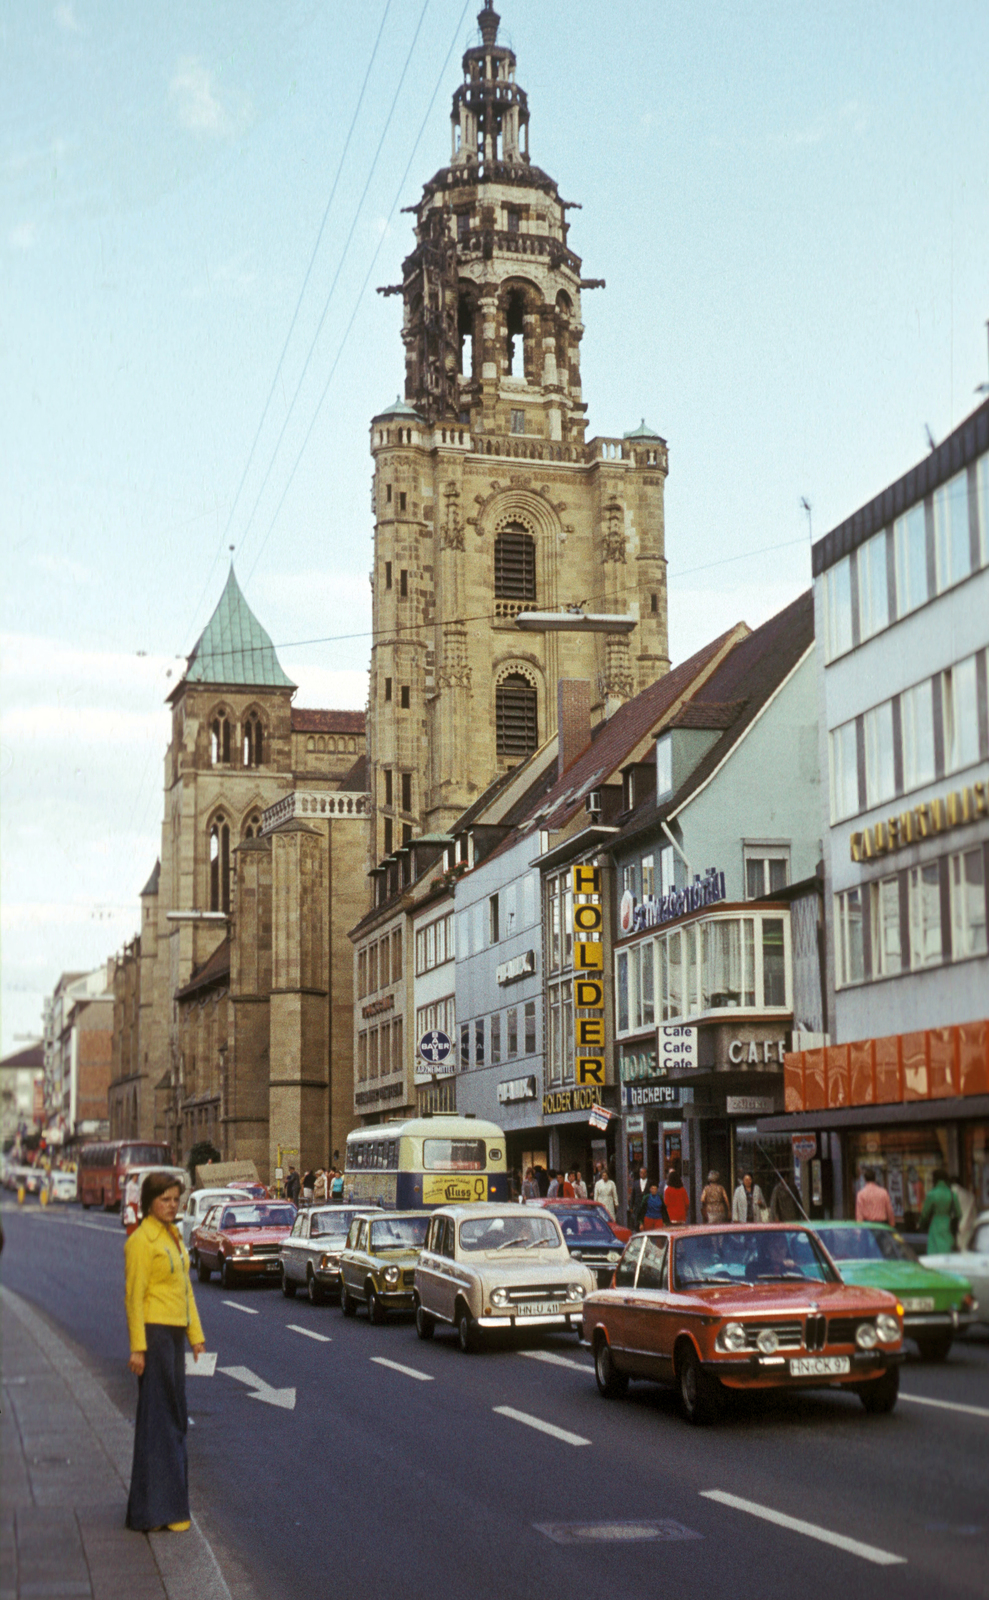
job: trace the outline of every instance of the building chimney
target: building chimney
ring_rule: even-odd
[[[560,679],[558,683],[558,775],[562,775],[591,743],[590,709],[591,705],[591,686],[589,680],[576,680]]]

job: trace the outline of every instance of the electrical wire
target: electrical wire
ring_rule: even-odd
[[[424,117],[413,145],[383,230],[358,296],[309,426],[286,483],[247,578],[249,582],[277,520],[311,436],[348,338],[353,327],[363,296],[371,277],[413,163],[420,142],[424,133],[471,0],[466,0],[439,73]]]

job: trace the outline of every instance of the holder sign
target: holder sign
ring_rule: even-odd
[[[575,1047],[575,1078],[578,1085],[604,1087],[606,1080],[606,1035],[603,972],[603,912],[600,869],[589,864],[580,864],[571,868],[573,909],[572,920],[574,976],[573,989]]]

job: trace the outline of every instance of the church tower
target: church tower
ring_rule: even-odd
[[[426,183],[415,213],[415,247],[404,263],[402,282],[380,292],[402,296],[406,395],[371,421],[374,491],[373,641],[368,718],[373,861],[423,831],[444,831],[498,774],[519,763],[556,731],[558,681],[572,677],[591,681],[593,716],[599,720],[669,669],[663,500],[667,463],[666,442],[644,424],[622,438],[587,438],[580,374],[582,291],[605,285],[586,278],[569,242],[568,209],[553,179],[530,161],[528,97],[517,82],[515,53],[497,40],[500,18],[488,0],[478,17],[479,39],[463,56],[463,80],[453,95],[451,160]],[[521,632],[518,614],[568,608],[634,617],[632,633]]]

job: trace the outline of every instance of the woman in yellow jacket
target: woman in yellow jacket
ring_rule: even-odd
[[[140,1379],[127,1527],[142,1531],[165,1528],[179,1532],[190,1528],[186,1438],[188,1422],[185,1392],[185,1345],[187,1337],[197,1360],[206,1347],[190,1282],[188,1254],[174,1225],[181,1192],[172,1175],[161,1172],[147,1175],[141,1189],[142,1221],[125,1243],[126,1305],[130,1347],[129,1369]]]

